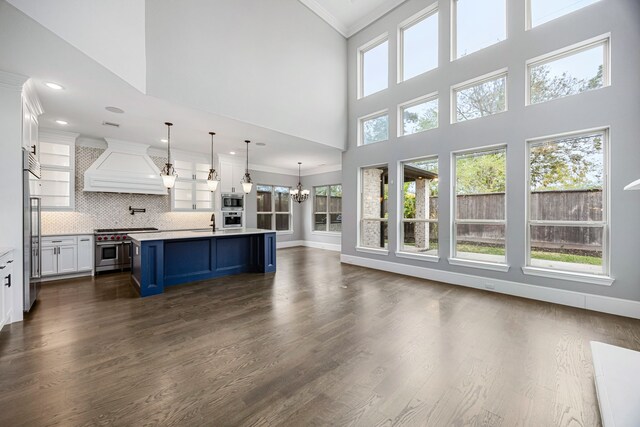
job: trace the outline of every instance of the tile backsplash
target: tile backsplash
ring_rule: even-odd
[[[95,228],[144,227],[155,227],[162,230],[196,228],[205,228],[209,226],[211,213],[203,212],[170,212],[170,196],[166,196],[114,193],[83,192],[84,182],[84,173],[102,153],[104,149],[76,146],[75,211],[59,212],[42,212],[42,234],[91,233]],[[129,211],[129,207],[146,209],[146,213],[138,213],[131,215]],[[159,168],[163,167],[165,159],[151,157]]]

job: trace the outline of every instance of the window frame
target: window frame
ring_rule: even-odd
[[[605,88],[611,86],[611,33],[607,33],[594,37],[530,59],[525,62],[525,106],[537,105],[561,99],[579,95],[583,93]],[[532,68],[572,56],[588,50],[600,45],[603,45],[603,86],[600,88],[592,89],[571,95],[568,95],[536,103],[531,103],[531,72]]]
[[[464,123],[479,119],[498,115],[509,111],[509,71],[508,67],[500,69],[468,80],[467,80],[450,87],[450,124]],[[483,116],[468,120],[458,121],[457,116],[457,93],[461,91],[490,81],[497,80],[503,76],[505,79],[505,106],[504,110],[487,116]]]
[[[362,179],[364,170],[374,168],[386,168],[389,174],[389,165],[386,163],[382,163],[378,164],[375,164],[358,167],[357,186],[358,191],[357,204],[357,219],[356,242],[356,251],[360,252],[383,255],[388,255],[389,252],[388,248],[376,248],[364,246],[361,244],[362,232],[362,224],[365,219],[362,215],[363,203],[363,179]],[[389,218],[376,218],[374,219],[366,218],[366,220],[375,220],[387,223],[387,234],[389,231]],[[388,211],[386,215],[390,215]]]
[[[533,16],[532,9],[532,0],[525,0],[525,31],[528,31],[538,27],[549,23],[561,18],[572,14],[600,2],[600,0],[596,0],[595,2],[581,7],[570,12],[566,13],[534,26],[532,20]]]
[[[611,207],[610,192],[610,126],[605,126],[531,138],[526,140],[525,159],[526,163],[525,194],[525,264],[522,268],[524,274],[593,284],[606,286],[610,286],[614,280],[610,275],[611,236],[610,231],[610,213]],[[531,198],[530,173],[530,156],[532,146],[546,142],[598,133],[603,133],[603,221],[573,221],[531,220],[530,215]],[[554,268],[531,266],[531,225],[603,227],[602,258],[603,274],[592,274]]]
[[[357,53],[357,100],[359,100],[383,91],[389,88],[389,71],[387,68],[387,83],[386,87],[370,94],[364,96],[364,55],[369,51],[377,47],[385,42],[389,42],[389,32],[384,32],[384,33],[376,37],[358,48]],[[387,52],[387,60],[389,57],[389,52]]]
[[[390,138],[390,134],[389,130],[390,120],[389,109],[383,109],[359,118],[358,119],[357,142],[357,146],[360,147],[369,146],[381,143],[388,142]],[[379,118],[387,115],[387,122],[388,132],[387,139],[366,144],[364,142],[364,123],[367,121]]]
[[[437,62],[435,67],[424,71],[414,76],[404,79],[404,59],[405,55],[404,48],[404,32],[415,25],[434,15],[439,13],[438,1],[435,1],[434,3],[403,21],[398,25],[397,36],[397,84],[413,79],[436,69],[439,68],[439,45],[440,31],[439,18],[437,22],[438,26],[438,39],[436,42],[437,49],[436,54]]]
[[[507,200],[509,188],[507,176],[505,175],[505,207],[504,220],[477,220],[473,219],[459,220],[457,217],[457,171],[456,163],[457,157],[461,155],[489,153],[504,150],[505,154],[505,173],[508,171],[508,145],[504,143],[497,144],[455,151],[451,151],[451,157],[450,212],[450,243],[448,263],[452,265],[477,268],[505,272],[510,270],[508,244],[508,211]],[[464,259],[456,256],[457,237],[456,226],[460,224],[499,225],[504,225],[505,247],[505,258],[504,262],[495,262]]]
[[[484,50],[490,47],[505,41],[509,39],[509,27],[508,23],[509,19],[509,1],[503,0],[505,4],[505,23],[504,21],[505,38],[501,40],[460,57],[457,57],[457,31],[458,27],[457,22],[457,4],[458,0],[451,0],[450,19],[450,26],[451,30],[450,39],[450,62],[460,60],[473,54]]]
[[[293,216],[292,201],[290,194],[291,186],[271,184],[256,184],[256,201],[258,192],[257,187],[260,186],[271,187],[271,211],[258,211],[256,205],[256,227],[257,225],[257,219],[259,215],[271,215],[271,228],[268,230],[281,234],[294,234],[293,225]],[[288,200],[288,212],[280,211],[275,211],[276,202],[275,193],[276,195],[275,187],[287,188]],[[289,214],[288,229],[286,230],[276,230],[276,214]]]
[[[343,232],[333,231],[329,231],[330,221],[330,216],[333,214],[338,214],[342,215],[342,211],[338,212],[331,212],[329,200],[330,196],[331,188],[340,186],[342,190],[342,184],[329,184],[323,185],[313,186],[312,213],[312,227],[311,232],[316,234],[337,235],[341,235]],[[316,211],[315,208],[316,204],[315,199],[317,195],[317,188],[327,188],[328,191],[327,196],[327,211]],[[327,217],[327,221],[325,225],[325,230],[315,230],[315,214],[326,215]]]
[[[440,170],[440,160],[438,155],[433,155],[423,156],[402,160],[398,162],[397,189],[398,193],[397,202],[397,212],[398,218],[396,231],[396,235],[398,236],[395,253],[396,257],[429,261],[438,262],[440,258],[440,233],[438,233],[438,255],[426,254],[418,254],[402,250],[404,239],[404,222],[437,224],[440,228],[440,206],[438,203],[437,215],[437,219],[428,219],[424,220],[408,219],[404,219],[404,164],[419,161],[435,160],[438,165],[438,173]],[[440,194],[440,180],[438,180],[438,191]]]
[[[417,134],[439,128],[440,120],[440,110],[439,93],[436,91],[405,102],[398,105],[397,110],[397,137],[399,138]],[[437,101],[438,113],[438,120],[437,126],[412,133],[404,134],[404,111],[409,108],[436,100]]]

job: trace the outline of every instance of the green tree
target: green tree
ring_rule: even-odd
[[[457,158],[456,165],[456,180],[457,194],[472,194],[487,193],[504,192],[506,187],[506,153],[503,151],[498,151],[476,155],[462,156]]]

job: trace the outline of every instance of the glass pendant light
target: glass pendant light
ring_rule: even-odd
[[[215,132],[208,132],[211,136],[211,165],[208,176],[207,181],[207,186],[211,192],[215,192],[219,184],[220,180],[217,173],[214,168],[214,156],[213,151],[214,147],[214,138]]]
[[[298,184],[295,189],[290,189],[290,193],[292,200],[296,202],[301,203],[307,200],[310,193],[308,189],[303,189],[301,182],[301,173],[300,175],[301,162],[298,162],[299,168],[299,179]]]
[[[245,140],[246,145],[247,144],[246,167],[245,174],[241,182],[244,193],[248,194],[251,192],[253,183],[249,172],[249,146],[250,142],[249,140]]]
[[[168,134],[167,141],[167,162],[162,170],[160,175],[166,188],[170,189],[174,187],[176,179],[178,176],[171,162],[170,141],[170,129],[173,124],[169,122],[164,122],[167,127]]]

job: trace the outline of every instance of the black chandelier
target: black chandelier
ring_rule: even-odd
[[[301,182],[300,174],[301,162],[298,162],[299,168],[299,179],[298,184],[295,189],[290,189],[290,195],[293,201],[300,203],[305,202],[308,198],[310,193],[308,189],[303,189]]]

